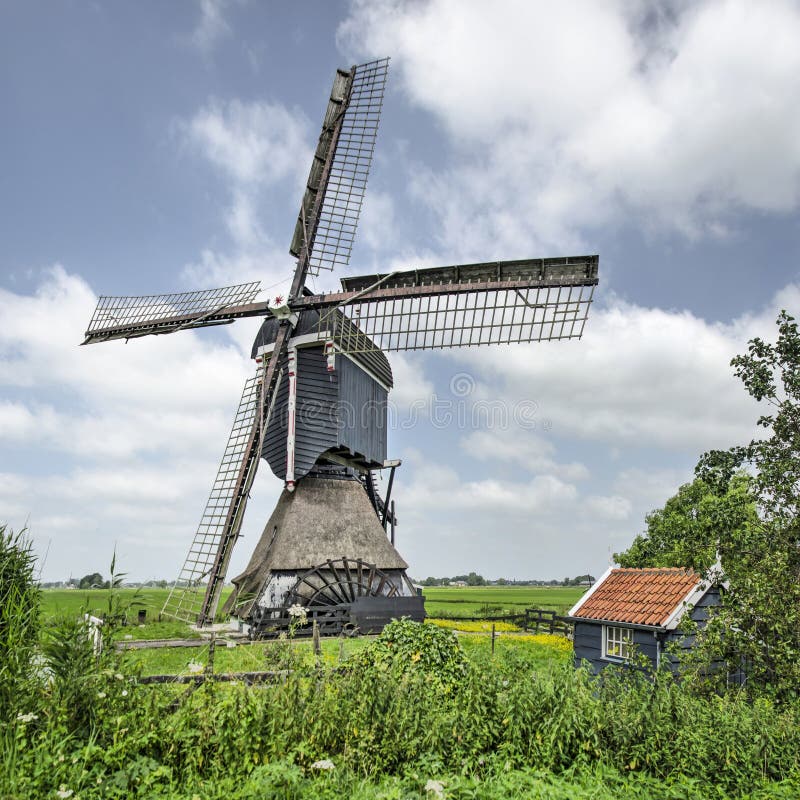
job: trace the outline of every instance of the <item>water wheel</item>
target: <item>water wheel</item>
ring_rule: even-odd
[[[313,567],[300,576],[295,584],[288,592],[285,602],[287,606],[298,604],[305,606],[333,606],[353,603],[357,597],[376,596],[395,597],[399,592],[397,585],[391,581],[390,576],[373,564],[365,562],[360,559],[353,560],[342,558],[334,561],[330,560]]]

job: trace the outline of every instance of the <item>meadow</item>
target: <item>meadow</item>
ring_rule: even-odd
[[[564,614],[586,590],[580,587],[492,586],[481,587],[425,587],[423,593],[426,599],[426,610],[430,617],[480,617],[522,613],[528,607],[548,609]],[[42,592],[42,612],[46,617],[61,613],[72,614],[87,610],[101,614],[107,608],[108,591],[100,589],[86,590],[48,589]],[[137,609],[145,609],[148,626],[156,621],[169,593],[169,589],[151,588],[124,588],[118,591],[120,599],[126,604],[135,603],[131,608],[131,622],[136,616]],[[231,589],[227,587],[223,592],[223,601]]]
[[[426,599],[426,610],[429,616],[436,617],[502,616],[508,614],[522,614],[527,607],[547,609],[563,614],[576,602],[585,591],[584,587],[495,586],[473,587],[447,587],[425,587],[423,593]]]
[[[171,647],[145,648],[126,651],[125,659],[130,668],[142,675],[170,674],[187,675],[191,665],[206,667],[210,650],[206,638],[186,624],[168,619],[159,620],[159,615],[170,590],[157,588],[124,588],[115,591],[119,601],[129,607],[128,623],[118,631],[117,638],[121,644],[136,640],[170,639],[198,640],[198,647]],[[490,632],[492,623],[458,622],[458,618],[492,616],[520,613],[527,607],[548,608],[563,613],[584,590],[572,587],[426,587],[424,591],[428,613],[434,623],[464,633]],[[62,615],[76,616],[87,611],[102,617],[108,607],[109,597],[108,589],[81,590],[49,589],[42,592],[41,614],[45,623]],[[214,667],[215,672],[254,672],[269,669],[276,661],[274,642],[222,642],[215,648]],[[368,638],[323,641],[321,663],[331,666],[361,650]],[[497,648],[509,649],[518,646],[511,634],[520,630],[515,625],[499,621],[496,625],[498,635]],[[299,639],[292,644],[297,656],[307,667],[315,662],[309,640]],[[464,635],[464,647],[472,654],[491,647],[490,638]],[[537,659],[542,666],[551,654],[551,649],[546,649]],[[146,624],[138,624],[137,611],[146,610]]]
[[[779,704],[741,692],[703,697],[665,674],[647,675],[635,670],[614,670],[599,681],[572,666],[571,642],[557,635],[520,633],[503,626],[494,646],[486,633],[455,632],[437,624],[393,623],[381,636],[323,640],[319,657],[307,639],[216,645],[214,672],[275,670],[280,677],[266,684],[146,685],[141,676],[202,671],[210,654],[206,640],[200,646],[119,650],[110,645],[97,660],[76,618],[86,607],[101,613],[109,601],[106,590],[41,592],[34,620],[40,647],[30,641],[28,666],[19,659],[11,672],[0,666],[0,752],[0,799],[51,797],[90,800],[112,798],[162,798],[166,800],[225,800],[369,798],[447,800],[531,797],[543,800],[712,800],[779,800],[800,796],[800,701]],[[446,627],[457,625],[447,608],[516,609],[531,605],[563,612],[582,593],[580,589],[530,587],[434,587],[425,593]],[[167,591],[144,589],[128,617],[135,620],[139,606],[147,610],[147,623],[108,628],[108,644],[159,635],[186,639],[187,626],[156,619]],[[118,596],[131,601],[136,592],[126,588]],[[12,615],[3,635],[18,626]]]

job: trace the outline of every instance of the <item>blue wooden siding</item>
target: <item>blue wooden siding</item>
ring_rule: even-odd
[[[709,609],[720,604],[719,588],[712,586],[700,599],[695,605],[689,616],[700,627],[704,626],[709,617]],[[679,628],[673,631],[669,631],[666,635],[665,648],[668,644],[672,648],[676,647],[681,651],[690,650],[694,645],[696,636],[687,634],[685,630]],[[665,657],[669,662],[671,667],[677,670],[678,658],[667,653]]]
[[[371,461],[383,462],[386,457],[387,427],[387,391],[369,375],[346,357],[337,354],[335,372],[327,372],[327,360],[321,347],[299,348],[297,352],[297,394],[295,440],[295,479],[300,479],[308,473],[322,454],[328,450],[342,447]],[[263,442],[262,453],[276,477],[286,480],[286,440],[288,425],[288,375],[285,356],[281,363],[283,372],[273,413]]]
[[[338,429],[339,445],[348,449],[351,453],[363,456],[367,461],[382,462],[386,459],[387,447],[387,391],[354,363],[342,355],[336,355],[336,370],[339,380],[339,424]]]
[[[694,636],[687,634],[679,629],[673,631],[657,632],[650,630],[633,628],[633,641],[637,651],[647,657],[655,669],[658,659],[658,642],[662,641],[660,659],[669,665],[672,670],[677,671],[678,659],[663,651],[668,646],[676,646],[684,651],[694,646]],[[614,622],[605,623],[586,620],[575,622],[574,635],[574,660],[576,668],[584,659],[590,663],[592,671],[596,674],[610,664],[621,662],[610,659],[603,658],[602,645],[602,631],[604,623],[614,628]],[[702,627],[708,619],[710,608],[719,604],[720,600],[718,587],[712,587],[699,599],[690,613],[690,618]]]
[[[602,639],[602,629],[604,623],[585,621],[575,622],[574,635],[574,652],[575,666],[580,666],[584,659],[590,663],[592,671],[596,674],[608,665],[623,663],[618,660],[603,658]],[[637,652],[644,654],[655,665],[657,657],[657,640],[651,630],[633,629],[633,642]],[[612,628],[614,623],[608,623]]]

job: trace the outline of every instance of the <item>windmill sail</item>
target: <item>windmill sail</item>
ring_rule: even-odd
[[[229,523],[229,514],[237,495],[241,471],[254,440],[258,443],[261,418],[259,412],[261,405],[262,372],[260,367],[257,374],[246,381],[227,444],[208,500],[184,564],[162,610],[162,614],[194,624],[200,620],[208,591],[219,570],[215,565],[224,563],[229,555],[231,540],[237,536],[242,513],[238,513],[235,526]],[[248,485],[252,482],[257,464],[257,458],[251,467]]]
[[[339,72],[335,81],[318,146],[311,169],[289,253],[297,257],[301,255],[304,243],[308,245],[308,270],[312,275],[349,263],[375,145],[388,71],[388,58],[353,67],[349,73]],[[343,115],[338,132],[335,127],[339,113]],[[314,214],[314,207],[319,195],[321,199]],[[326,160],[330,161],[327,176],[325,170]]]
[[[303,298],[302,304],[329,306],[320,316],[320,336],[327,336],[344,352],[361,352],[374,346],[373,339],[386,351],[398,351],[581,338],[598,278],[598,256],[483,263],[346,278],[342,279],[343,293]]]
[[[147,335],[171,333],[178,330],[228,323],[239,317],[269,314],[267,303],[252,303],[260,290],[260,281],[215,289],[173,294],[127,297],[101,296],[86,332],[84,344],[120,339],[136,338]]]

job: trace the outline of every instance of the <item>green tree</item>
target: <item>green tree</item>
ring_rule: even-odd
[[[614,554],[615,561],[624,567],[688,567],[702,574],[715,564],[717,553],[721,551],[734,531],[740,531],[747,522],[757,520],[756,507],[749,493],[750,478],[745,472],[739,472],[730,476],[728,485],[712,487],[700,478],[681,486],[676,494],[667,501],[663,508],[655,510],[646,516],[646,532],[637,536],[626,551]]]
[[[702,456],[695,472],[720,495],[737,470],[745,467],[754,473],[748,489],[759,513],[743,527],[721,533],[720,551],[724,573],[729,583],[720,614],[716,615],[704,639],[711,643],[716,632],[718,647],[725,647],[731,660],[745,659],[749,682],[783,696],[796,695],[800,686],[800,334],[795,320],[783,310],[777,318],[778,336],[775,345],[754,337],[749,343],[747,354],[737,356],[730,362],[751,397],[769,407],[756,423],[771,435],[724,451],[710,451]]]
[[[104,588],[103,576],[99,573],[92,573],[86,575],[79,580],[78,589]]]

